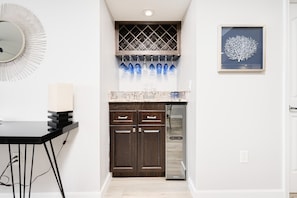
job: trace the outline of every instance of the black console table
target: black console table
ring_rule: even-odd
[[[9,153],[11,176],[12,182],[13,198],[15,198],[16,194],[14,176],[12,164],[13,163],[11,145],[14,144],[18,145],[18,155],[20,158],[21,150],[21,145],[23,145],[23,161],[24,159],[23,167],[21,167],[21,163],[18,163],[18,167],[19,185],[19,198],[25,198],[26,194],[27,193],[28,197],[31,198],[31,192],[32,178],[34,159],[34,150],[36,144],[43,144],[46,152],[58,185],[61,193],[62,197],[65,198],[65,195],[62,183],[52,142],[52,138],[53,139],[78,127],[78,122],[75,122],[62,128],[58,129],[53,129],[49,127],[47,121],[10,121],[6,122],[2,122],[0,125],[0,144],[7,144]],[[28,192],[26,192],[26,171],[30,164],[27,165],[27,145],[32,145],[32,158],[28,161],[31,162],[30,174],[29,183],[29,187]]]

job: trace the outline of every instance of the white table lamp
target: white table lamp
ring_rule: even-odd
[[[50,84],[48,87],[48,111],[55,112],[62,112],[73,111],[73,85],[68,83],[53,83],[55,84]]]

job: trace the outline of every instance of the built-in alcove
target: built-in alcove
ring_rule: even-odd
[[[159,91],[171,91],[177,89],[177,75],[176,71],[178,60],[180,56],[180,46],[181,21],[171,21],[167,22],[161,21],[150,22],[146,21],[116,21],[115,24],[115,54],[118,58],[119,72],[119,90],[122,91],[146,91],[150,90]]]

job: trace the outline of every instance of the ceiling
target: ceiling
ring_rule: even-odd
[[[182,21],[184,16],[191,1],[192,0],[105,0],[106,3],[114,20],[117,21]],[[149,9],[153,10],[153,15],[149,17],[144,15],[144,10]]]

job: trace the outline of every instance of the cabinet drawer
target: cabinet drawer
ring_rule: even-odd
[[[147,110],[143,110],[145,111],[140,110],[139,113],[139,124],[165,124],[165,111],[159,111],[153,110],[151,111]]]
[[[136,120],[136,111],[119,111],[121,112],[115,111],[111,111],[110,114],[110,124],[113,125],[135,125],[137,123]]]

